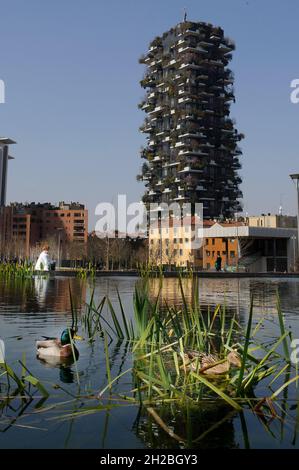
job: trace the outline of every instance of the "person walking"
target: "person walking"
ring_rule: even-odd
[[[216,260],[215,265],[216,270],[217,272],[221,271],[222,263],[222,259],[220,255],[219,255]]]

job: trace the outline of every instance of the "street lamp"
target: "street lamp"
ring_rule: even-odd
[[[297,227],[298,232],[297,235],[297,239],[298,247],[297,256],[299,256],[299,173],[297,174],[291,174],[290,176],[293,181],[294,181],[296,187],[297,193]]]
[[[61,258],[60,260],[61,256],[61,232],[64,230],[61,228],[57,228],[58,234],[58,250],[57,263],[57,267],[60,268]]]
[[[295,248],[296,238],[298,238],[294,235],[292,235],[291,238],[293,242],[293,267],[295,273],[296,270],[296,246]]]
[[[236,232],[237,248],[237,253],[236,269],[238,273],[239,271],[239,239],[238,222],[238,213],[235,214],[236,228]]]

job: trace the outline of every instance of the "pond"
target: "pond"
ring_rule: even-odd
[[[98,337],[92,344],[86,340],[86,332],[79,330],[85,340],[76,343],[80,353],[77,364],[43,362],[36,357],[35,342],[43,336],[58,337],[64,329],[72,323],[69,289],[78,312],[83,311],[94,287],[95,303],[99,303],[103,296],[108,296],[118,316],[120,313],[117,291],[120,295],[124,309],[130,318],[133,311],[133,294],[137,279],[132,277],[101,277],[94,281],[60,277],[46,279],[36,278],[23,280],[0,279],[0,337],[5,343],[5,360],[15,370],[20,370],[20,361],[51,392],[47,400],[25,400],[17,396],[8,402],[0,401],[0,448],[7,448],[166,448],[170,449],[183,447],[196,448],[299,448],[297,433],[299,418],[297,383],[285,389],[278,402],[279,416],[265,423],[261,417],[247,409],[240,413],[233,412],[225,404],[214,406],[185,406],[178,410],[174,404],[164,405],[158,409],[159,415],[168,428],[185,437],[184,445],[170,437],[145,410],[133,403],[119,403],[115,406],[115,393],[129,394],[133,385],[129,374],[120,375],[132,366],[132,356],[127,342],[113,338],[108,341],[111,373],[112,377],[120,376],[114,385],[114,395],[106,398],[105,406],[100,407],[94,396],[107,385],[107,372],[104,340]],[[241,325],[247,323],[251,299],[253,297],[253,328],[264,318],[257,335],[262,341],[269,342],[279,337],[276,302],[278,290],[287,329],[291,331],[293,338],[299,338],[299,279],[276,278],[206,279],[198,279],[199,302],[205,312],[213,311],[218,304],[225,304],[227,316],[235,317]],[[163,283],[161,294],[162,304],[181,306],[182,302],[178,279],[166,278]],[[183,279],[183,285],[187,300],[191,300],[193,284],[190,279]],[[159,279],[151,279],[150,284],[150,294],[154,298],[159,291]],[[276,389],[286,380],[282,374],[277,379]],[[97,411],[86,413],[86,406],[98,407]],[[263,396],[264,391],[262,383],[259,387],[259,396]],[[103,314],[108,314],[108,307],[105,303]],[[0,376],[0,399],[2,390]],[[83,409],[82,417],[77,415]]]

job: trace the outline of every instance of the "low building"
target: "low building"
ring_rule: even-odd
[[[149,232],[149,260],[151,264],[158,265],[182,267],[192,267],[199,270],[214,270],[217,258],[221,257],[223,269],[252,272],[285,272],[294,270],[297,256],[297,247],[296,240],[297,234],[296,217],[278,216],[266,216],[270,218],[262,219],[263,225],[258,224],[258,217],[247,218],[246,220],[236,221],[229,220],[224,222],[204,221],[201,230],[202,243],[200,247],[192,245],[191,235],[194,231],[194,222],[191,217],[185,218],[183,222],[179,220],[162,221],[155,226],[151,226]]]
[[[202,250],[194,247],[193,236],[196,229],[201,223],[193,217],[190,216],[183,219],[171,218],[157,221],[150,226],[148,239],[149,241],[149,260],[150,264],[158,265],[182,267],[194,267],[198,269],[202,269]],[[204,225],[210,225],[210,221],[204,221]]]
[[[239,256],[238,237],[238,231],[239,227],[243,226],[244,222],[227,222],[216,224],[224,228],[229,228],[235,235],[230,237],[222,236],[224,237],[215,236],[214,231],[210,230],[216,225],[214,221],[209,227],[205,226],[203,233],[204,237],[204,241],[202,253],[203,264],[203,269],[207,270],[215,268],[215,264],[218,257],[221,257],[222,262],[222,266],[234,267],[238,265]]]
[[[293,271],[297,257],[296,246],[297,228],[268,227],[252,226],[244,224],[225,224],[215,223],[211,227],[204,229],[204,237],[206,241],[215,239],[215,246],[225,243],[229,246],[234,253],[232,257],[227,258],[223,257],[223,265],[230,269],[233,267],[240,271],[255,272],[284,272]],[[203,264],[204,268],[208,269],[207,258],[204,253],[204,260]]]
[[[14,203],[9,206],[2,208],[1,213],[0,233],[1,253],[3,257],[8,251],[16,256],[24,256],[29,257],[31,252],[35,247],[43,242],[52,240],[55,245],[60,244],[63,249],[68,243],[86,244],[88,235],[88,212],[82,204],[72,202],[67,204],[61,201],[58,206],[48,203]]]
[[[282,214],[277,215],[268,213],[269,214],[262,214],[259,216],[250,216],[246,218],[246,224],[253,227],[281,228],[297,228],[297,217],[295,216],[282,215]]]

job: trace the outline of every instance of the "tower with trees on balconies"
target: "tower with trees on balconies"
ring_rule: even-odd
[[[140,175],[136,178],[145,182],[146,190],[142,200],[146,203],[197,202],[203,203],[204,218],[230,217],[241,209],[242,194],[239,188],[241,181],[238,171],[241,167],[238,157],[243,153],[237,144],[244,136],[238,132],[230,115],[230,104],[234,101],[233,74],[228,67],[235,45],[231,40],[225,37],[222,29],[207,23],[184,21],[151,42],[148,52],[140,58],[140,63],[147,65],[141,86],[146,89],[146,94],[139,106],[147,115],[140,130],[147,135],[147,145],[141,149],[141,155],[144,160]]]

